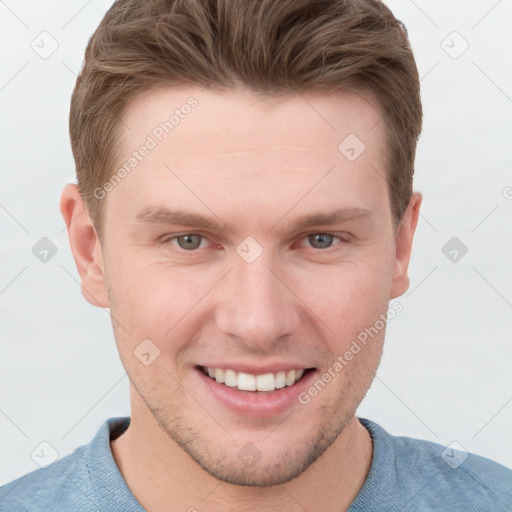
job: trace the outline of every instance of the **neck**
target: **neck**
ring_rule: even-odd
[[[207,473],[164,433],[145,407],[134,407],[132,403],[132,413],[130,425],[126,432],[111,443],[112,453],[122,475],[134,496],[148,512],[168,511],[171,503],[173,510],[208,510],[212,512],[250,511],[255,512],[265,512],[273,510],[339,512],[347,510],[364,483],[371,466],[373,451],[371,438],[365,427],[354,416],[349,422],[333,444],[303,473],[285,484],[269,487],[238,486],[219,481]]]

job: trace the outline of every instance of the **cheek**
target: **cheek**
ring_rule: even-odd
[[[190,319],[197,313],[196,309],[211,288],[217,276],[208,277],[194,274],[194,269],[181,269],[174,267],[165,268],[155,265],[124,265],[120,261],[111,277],[110,282],[112,299],[111,304],[111,313],[125,329],[121,329],[126,350],[126,343],[134,346],[144,339],[149,338],[162,348],[172,339],[175,352],[181,348],[175,343],[181,339],[186,340],[192,333],[187,331],[192,328]]]
[[[317,272],[294,278],[299,290],[298,294],[315,314],[325,324],[330,337],[337,343],[347,341],[347,337],[353,336],[366,327],[373,324],[381,315],[387,311],[389,301],[392,266],[389,260],[384,261],[380,258],[362,260],[356,263],[319,268]]]
[[[327,404],[333,414],[342,416],[348,411],[355,410],[361,401],[372,382],[378,367],[382,353],[386,324],[385,318],[389,307],[389,266],[385,268],[361,264],[343,268],[336,272],[331,271],[325,280],[329,284],[321,289],[317,286],[311,286],[304,291],[320,321],[316,322],[316,327],[324,333],[323,338],[330,356],[324,367],[320,368],[319,379],[327,383],[323,398],[314,403],[318,409]],[[318,387],[323,388],[321,382]]]

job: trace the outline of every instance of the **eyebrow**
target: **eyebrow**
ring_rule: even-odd
[[[163,225],[180,225],[214,231],[224,231],[227,225],[220,220],[215,220],[196,213],[180,210],[171,209],[166,207],[159,207],[153,208],[149,207],[144,209],[137,213],[135,218],[138,223],[148,225],[152,224]],[[356,207],[338,209],[330,212],[321,212],[303,215],[295,218],[290,226],[291,230],[296,231],[310,227],[322,225],[328,225],[372,218],[374,213],[370,210]],[[285,217],[283,217],[270,229],[272,230]]]

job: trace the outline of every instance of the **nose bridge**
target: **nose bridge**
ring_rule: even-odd
[[[293,299],[293,295],[287,287],[281,280],[272,255],[267,251],[261,251],[253,260],[255,247],[248,246],[240,245],[233,259],[233,269],[229,274],[229,278],[222,290],[222,299],[219,303],[216,313],[217,325],[225,334],[234,335],[246,344],[254,348],[264,348],[269,346],[278,338],[294,332],[298,327],[300,320],[298,306]],[[247,258],[247,254],[251,254],[251,258]],[[249,250],[244,253],[244,248]]]

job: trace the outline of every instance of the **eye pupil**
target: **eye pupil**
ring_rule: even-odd
[[[309,239],[312,244],[316,248],[325,248],[330,246],[332,242],[333,235],[332,235],[325,233],[317,233],[319,234],[310,235]],[[315,239],[320,242],[320,247],[316,247],[314,241]]]
[[[179,244],[181,248],[186,250],[197,249],[200,245],[201,241],[201,237],[198,235],[183,235],[177,238]],[[182,240],[186,240],[185,244],[180,243]],[[191,239],[193,241],[190,243]]]

